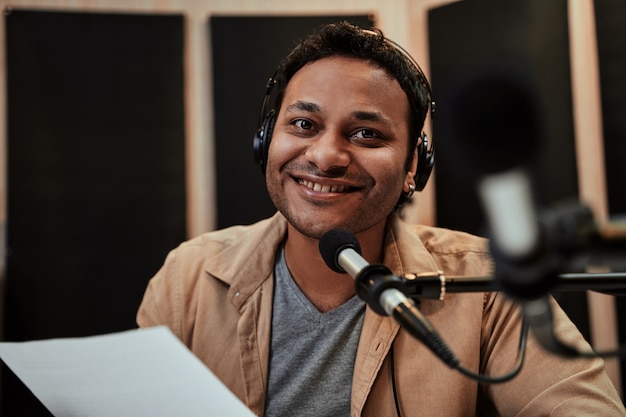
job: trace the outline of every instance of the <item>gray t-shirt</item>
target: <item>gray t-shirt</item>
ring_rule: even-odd
[[[282,248],[275,267],[275,288],[274,293],[268,390],[265,415],[269,417],[338,417],[350,415],[350,400],[354,363],[365,311],[365,302],[355,296],[339,307],[329,312],[321,313],[317,309],[300,290],[292,278],[285,262],[284,253]]]

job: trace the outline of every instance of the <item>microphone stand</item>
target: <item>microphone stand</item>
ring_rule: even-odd
[[[491,292],[504,291],[498,280],[491,276],[473,277],[462,276],[446,277],[440,270],[426,273],[409,273],[399,278],[403,281],[407,297],[415,299],[437,299],[444,300],[446,294],[452,293]],[[578,291],[589,290],[618,296],[626,295],[626,272],[619,273],[566,273],[558,275],[552,288],[557,291]]]
[[[594,225],[592,213],[587,206],[576,203],[563,203],[543,212],[541,218],[546,244],[541,249],[543,254],[527,260],[507,259],[495,246],[491,246],[495,267],[496,276],[470,277],[464,276],[446,277],[441,270],[422,273],[410,273],[401,278],[408,291],[406,295],[411,298],[444,299],[446,293],[501,291],[515,298],[522,298],[526,295],[540,296],[551,290],[570,291],[590,290],[618,296],[626,294],[626,272],[592,273],[577,272],[583,270],[589,265],[605,265],[610,269],[626,269],[626,234],[613,231],[608,235]]]
[[[594,224],[592,214],[589,208],[581,204],[561,204],[543,211],[537,219],[539,238],[533,250],[518,256],[502,250],[497,241],[491,240],[491,251],[494,262],[495,279],[482,282],[490,291],[501,291],[511,298],[520,302],[523,314],[540,344],[549,351],[567,357],[596,357],[623,356],[626,352],[626,347],[622,347],[617,350],[604,352],[580,351],[562,341],[555,332],[548,294],[554,290],[591,290],[616,295],[626,294],[626,272],[578,274],[562,272],[584,269],[591,265],[596,266],[605,265],[611,270],[623,268],[626,249],[626,240],[624,236],[608,237]],[[475,281],[469,280],[473,289],[479,288]],[[439,277],[440,283],[448,283]],[[468,288],[467,282],[463,287]],[[440,298],[442,293],[440,286]]]

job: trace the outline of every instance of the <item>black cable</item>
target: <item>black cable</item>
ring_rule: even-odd
[[[395,349],[395,343],[392,342],[390,353],[390,374],[392,386],[392,390],[396,412],[397,417],[401,417],[401,413],[398,400],[396,387],[395,368],[395,357],[394,353]]]
[[[501,383],[506,382],[514,378],[521,370],[525,359],[526,347],[526,343],[528,334],[529,326],[525,318],[522,321],[518,350],[518,354],[516,363],[512,371],[501,376],[494,377],[475,373],[461,366],[457,368],[459,372],[481,383]]]
[[[393,311],[393,316],[403,329],[422,343],[427,347],[450,368],[457,370],[464,375],[483,383],[499,383],[508,381],[518,374],[521,368],[524,358],[528,329],[527,318],[523,316],[517,365],[513,371],[503,376],[493,377],[476,373],[462,366],[458,358],[441,337],[433,326],[424,316],[415,305],[407,305],[407,303],[401,303],[396,306]]]
[[[613,350],[601,351],[596,351],[592,349],[586,350],[580,350],[576,347],[561,340],[556,333],[554,328],[552,310],[548,300],[546,297],[539,299],[523,303],[523,312],[524,316],[528,321],[537,341],[546,349],[554,354],[567,358],[583,358],[587,359],[597,357],[606,358],[618,356],[623,358],[626,354],[626,346],[620,346]]]
[[[481,383],[502,383],[513,379],[521,370],[525,359],[526,349],[526,345],[529,328],[527,321],[524,318],[521,325],[517,361],[512,371],[501,376],[493,377],[481,374],[475,373],[459,365],[456,369],[464,375]],[[394,403],[397,417],[402,417],[397,392],[395,370],[395,343],[392,343],[390,350],[390,374]]]

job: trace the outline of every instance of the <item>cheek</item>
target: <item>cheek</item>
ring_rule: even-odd
[[[271,139],[268,154],[268,166],[277,167],[281,167],[288,161],[294,158],[300,152],[296,142],[283,139],[280,135],[277,135]]]
[[[373,154],[366,158],[362,158],[361,161],[362,166],[366,168],[370,175],[389,185],[391,184],[400,183],[400,187],[407,175],[406,166],[406,160],[396,153],[390,152],[381,152],[375,155]]]

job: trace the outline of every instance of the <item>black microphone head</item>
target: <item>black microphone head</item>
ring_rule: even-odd
[[[455,161],[466,172],[482,175],[498,173],[528,165],[537,156],[539,148],[546,141],[541,137],[544,133],[538,88],[528,76],[510,68],[494,68],[469,74],[457,80],[437,109],[437,117],[441,123],[439,136],[452,145]]]
[[[329,268],[338,273],[347,273],[339,264],[338,259],[342,251],[346,249],[352,249],[361,255],[361,248],[359,242],[353,234],[343,229],[332,229],[324,234],[319,241],[319,249],[323,259]]]

